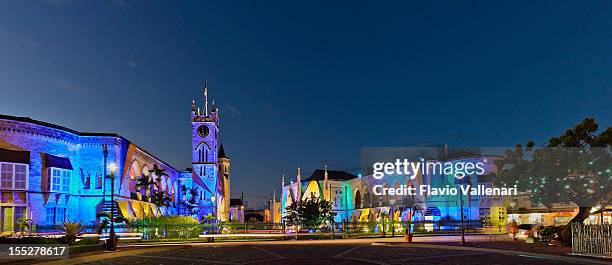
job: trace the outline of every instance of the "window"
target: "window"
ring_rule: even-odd
[[[55,224],[55,208],[46,208],[46,211],[45,222],[47,225],[51,225]]]
[[[52,172],[52,182],[51,180],[52,186],[52,191],[59,191],[60,189],[60,184],[61,170],[59,169],[53,169]]]
[[[66,219],[66,208],[57,208],[49,207],[51,208],[46,208],[46,214],[45,221],[46,225],[52,225],[59,224],[65,221]]]
[[[5,189],[11,189],[26,190],[27,186],[28,165],[24,164],[12,163],[0,163],[0,188]]]
[[[47,187],[48,191],[55,192],[69,192],[71,175],[71,170],[62,169],[58,168],[48,168],[48,178]]]
[[[2,207],[2,213],[3,217],[2,220],[3,224],[2,227],[3,231],[13,231],[14,228],[13,223],[13,207]]]
[[[102,172],[98,171],[97,173],[96,171],[96,187],[94,188],[98,189],[102,189],[103,178],[102,174],[103,176]]]
[[[0,187],[3,188],[7,189],[11,189],[13,188],[12,184],[13,180],[13,164],[7,163],[3,163],[1,164],[0,175]]]
[[[14,189],[26,189],[27,169],[27,165],[15,164],[14,169]]]
[[[88,174],[84,177],[83,184],[83,189],[90,189],[91,176],[92,175]]]
[[[15,231],[21,231],[24,220],[25,222],[26,216],[26,207],[14,207],[14,217]]]
[[[61,188],[62,192],[69,192],[70,186],[70,178],[71,176],[70,171],[64,170],[66,171],[62,171],[61,184]]]
[[[66,209],[67,208],[55,208],[56,212],[56,216],[55,223],[57,224],[61,223],[65,221]]]
[[[6,207],[0,207],[0,223],[1,221],[0,231],[5,232],[16,232],[21,231],[22,227],[21,226],[26,217],[26,207],[15,207],[10,206]]]
[[[197,162],[206,162],[211,161],[209,157],[209,149],[205,142],[201,142],[197,149],[198,151],[198,158]]]

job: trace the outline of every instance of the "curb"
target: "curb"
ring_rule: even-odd
[[[440,249],[453,250],[460,250],[482,252],[487,252],[494,253],[515,255],[527,257],[544,259],[558,261],[568,262],[582,264],[592,264],[611,265],[611,262],[583,258],[569,257],[556,255],[537,253],[518,251],[498,249],[484,248],[473,247],[457,246],[452,246],[429,244],[421,244],[399,243],[373,242],[371,246],[390,246],[397,247],[420,248]]]

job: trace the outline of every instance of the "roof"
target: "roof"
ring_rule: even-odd
[[[0,119],[12,120],[17,121],[30,123],[39,125],[56,129],[60,130],[77,135],[82,136],[111,136],[124,138],[119,135],[115,133],[99,133],[81,132],[65,127],[54,124],[41,121],[32,119],[28,117],[19,117],[1,114],[0,115]]]
[[[349,180],[353,179],[358,178],[358,177],[350,173],[344,171],[328,170],[327,169],[328,176],[328,180]],[[325,174],[325,170],[323,169],[316,169],[309,178],[308,178],[303,181],[309,181],[314,180],[318,181],[320,180],[324,180]]]
[[[448,154],[441,156],[440,160],[446,161],[460,159],[473,158],[482,157],[482,154],[480,154],[473,152],[465,150],[456,150],[458,151],[453,151],[448,153]]]
[[[219,150],[218,158],[228,158],[225,153],[224,149],[223,144],[221,144]]]
[[[230,206],[239,206],[243,205],[242,200],[240,199],[230,199]]]
[[[30,162],[30,152],[28,151],[12,150],[8,149],[0,148],[0,161],[18,163],[29,164]]]
[[[45,154],[45,166],[48,168],[52,167],[56,168],[60,168],[64,169],[73,170],[73,168],[69,159],[70,158],[56,156],[48,154]]]
[[[135,145],[140,150],[174,170],[177,171],[173,166],[149,152],[142,148],[138,145],[124,137],[118,134],[114,133],[99,133],[85,132],[81,132],[65,127],[54,124],[32,119],[28,117],[20,117],[8,115],[0,114],[0,119],[10,120],[29,123],[51,128],[52,128],[66,132],[80,136],[98,136],[115,137],[120,138],[127,143]]]

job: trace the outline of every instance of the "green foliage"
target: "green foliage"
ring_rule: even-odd
[[[34,236],[30,237],[0,237],[0,244],[55,244],[62,243],[59,238],[55,238],[39,237]]]
[[[209,222],[215,220],[215,216],[212,215],[212,213],[208,213],[210,214],[206,215],[205,220]]]
[[[323,222],[332,222],[334,215],[332,211],[332,203],[313,195],[298,204],[296,203],[291,205],[286,208],[287,214],[285,218],[290,225],[299,225],[305,227],[303,228],[318,230]]]
[[[109,219],[103,219],[98,225],[97,230],[96,230],[98,235],[101,235],[103,231],[107,228],[110,223]]]
[[[546,227],[541,227],[539,230],[539,234],[544,237],[554,237],[555,234],[560,235],[564,229],[565,226],[544,226]]]
[[[149,172],[150,173],[158,177],[158,179],[156,179],[156,182],[159,182],[159,178],[163,177],[164,176],[168,176],[168,175],[163,168],[161,168],[156,164],[154,164],[153,169],[150,169]]]
[[[151,202],[158,206],[168,206],[171,200],[172,199],[168,196],[166,194],[164,191],[158,191],[160,192],[155,192],[151,197]]]
[[[147,193],[147,191],[154,182],[151,178],[150,176],[144,175],[134,180],[136,188],[140,188],[143,201],[144,201],[148,200]]]
[[[181,216],[174,215],[170,216],[163,216],[147,218],[148,219],[137,220],[130,222],[130,226],[133,230],[144,233],[146,238],[153,239],[191,238],[198,237],[202,230],[202,228],[197,219],[190,216]]]
[[[502,159],[495,162],[499,173],[493,179],[503,186],[510,186],[517,185],[519,190],[528,192],[533,205],[551,207],[553,203],[573,203],[579,206],[579,212],[571,222],[583,222],[588,216],[592,206],[601,205],[607,205],[611,199],[609,191],[612,186],[612,157],[605,147],[612,145],[612,128],[608,128],[596,136],[598,126],[594,119],[588,118],[559,136],[551,138],[545,148],[534,148],[535,144],[530,140],[524,150],[521,145],[517,145],[513,150],[506,150]]]
[[[82,222],[83,221],[75,221],[77,220],[72,221],[68,220],[69,221],[64,221],[62,224],[62,228],[64,231],[65,235],[65,239],[69,242],[73,242],[81,235],[82,235],[86,227]]]
[[[103,211],[105,212],[100,212],[96,214],[97,219],[98,218],[104,218],[98,225],[96,230],[97,234],[102,234],[102,232],[106,229],[107,229],[110,224],[110,220],[111,216],[110,212]],[[115,216],[114,219],[115,223],[122,223],[122,222],[127,226],[131,225],[128,219],[122,216]]]
[[[188,225],[199,224],[198,220],[190,216],[174,215],[167,216],[162,216],[152,217],[144,219],[133,221],[130,223],[132,227],[146,225],[173,225],[171,224],[178,225]]]
[[[30,229],[31,224],[32,220],[28,218],[19,218],[16,222],[19,228],[20,233],[21,232],[24,232]]]

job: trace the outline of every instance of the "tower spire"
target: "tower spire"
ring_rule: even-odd
[[[281,191],[282,189],[285,185],[285,174],[282,174],[281,183]]]
[[[207,116],[208,116],[208,95],[207,80],[205,80],[204,92],[205,106],[204,115]]]
[[[323,198],[330,200],[330,198],[328,198],[328,192],[327,192],[329,187],[328,184],[328,176],[327,165],[325,165],[324,168],[324,173],[323,190],[324,194]]]
[[[195,112],[196,110],[195,101],[196,100],[192,99],[192,103],[191,108],[192,112]]]
[[[300,167],[297,167],[297,198],[298,204],[301,203],[301,172]]]

